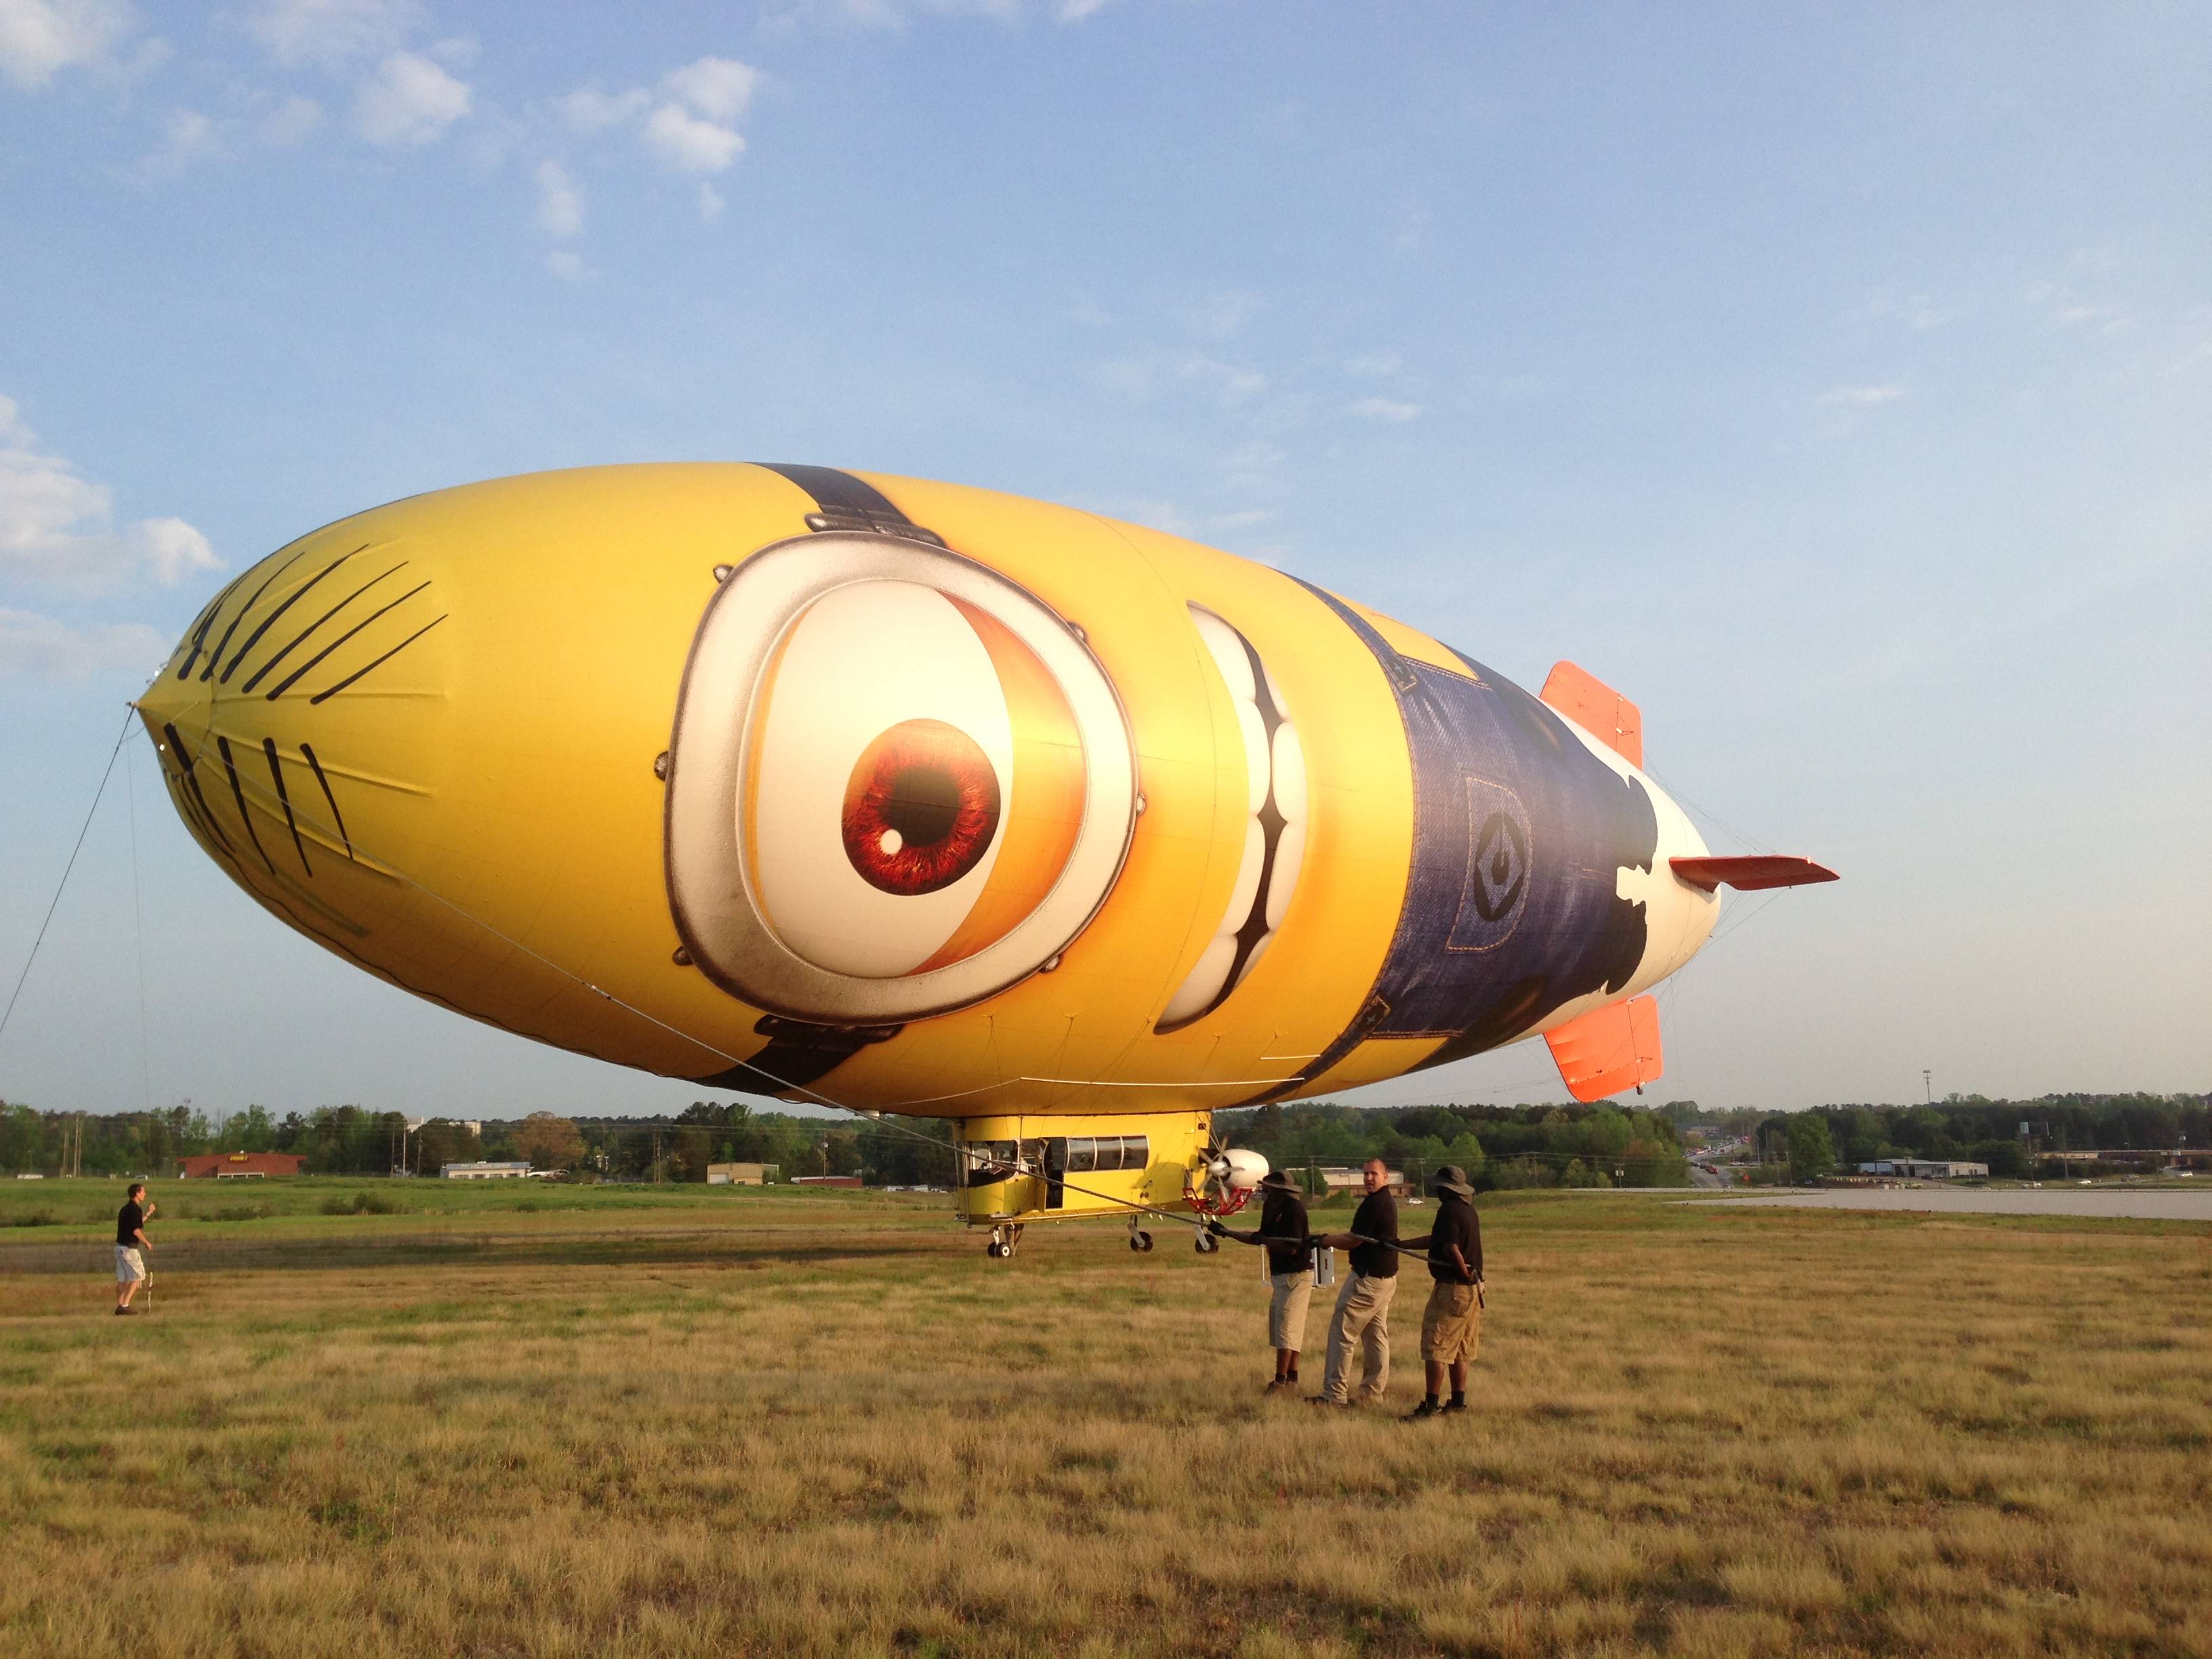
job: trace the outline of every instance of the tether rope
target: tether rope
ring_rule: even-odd
[[[85,840],[136,713],[135,707],[126,714],[89,808],[4,1012],[0,1012],[0,1034],[3,1034],[14,1011]]]

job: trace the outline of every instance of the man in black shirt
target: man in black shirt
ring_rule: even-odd
[[[1338,1407],[1349,1406],[1349,1372],[1352,1350],[1357,1344],[1362,1359],[1360,1403],[1379,1403],[1388,1389],[1389,1356],[1388,1314],[1396,1285],[1399,1250],[1397,1208],[1389,1188],[1389,1173],[1382,1159],[1370,1158],[1362,1168],[1363,1198],[1346,1233],[1321,1236],[1321,1244],[1349,1250],[1350,1273],[1336,1303],[1329,1330],[1324,1380],[1314,1403]]]
[[[1312,1243],[1306,1209],[1292,1181],[1279,1170],[1272,1170],[1258,1184],[1264,1199],[1259,1229],[1247,1231],[1231,1230],[1217,1220],[1207,1224],[1213,1235],[1265,1247],[1271,1291],[1269,1322],[1270,1343],[1274,1351],[1275,1375],[1267,1391],[1294,1390],[1298,1382],[1297,1362],[1312,1286]]]
[[[1466,1367],[1478,1353],[1483,1297],[1483,1261],[1479,1220],[1471,1202],[1474,1192],[1459,1167],[1447,1166],[1438,1170],[1432,1183],[1439,1197],[1439,1210],[1427,1238],[1406,1241],[1406,1248],[1426,1247],[1433,1285],[1422,1326],[1422,1352],[1425,1365],[1426,1396],[1412,1414],[1415,1419],[1466,1410]],[[1451,1390],[1449,1403],[1440,1406],[1439,1399],[1448,1370]]]
[[[118,1214],[115,1255],[118,1294],[115,1313],[118,1316],[137,1314],[129,1304],[140,1285],[148,1278],[142,1251],[153,1248],[143,1228],[152,1206],[145,1200],[145,1184],[133,1182],[126,1192],[126,1201]]]

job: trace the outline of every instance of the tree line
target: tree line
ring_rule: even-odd
[[[1658,1106],[1518,1104],[1355,1108],[1328,1100],[1218,1112],[1217,1133],[1319,1186],[1318,1170],[1380,1157],[1418,1183],[1443,1164],[1463,1167],[1478,1188],[1686,1185],[1689,1139],[1746,1139],[1754,1153],[1802,1180],[1900,1156],[1985,1163],[2001,1178],[2059,1172],[2052,1153],[2094,1150],[2147,1152],[2212,1148],[2212,1095],[2057,1094],[2025,1101],[1967,1095],[1921,1105],[1840,1104],[1779,1115],[1752,1108],[1713,1111],[1686,1100]],[[187,1155],[245,1151],[298,1153],[310,1174],[436,1174],[447,1163],[515,1158],[588,1180],[699,1182],[711,1162],[763,1163],[782,1176],[859,1175],[871,1185],[952,1186],[951,1124],[942,1120],[843,1121],[755,1109],[740,1102],[698,1101],[674,1115],[590,1119],[538,1111],[521,1120],[430,1121],[410,1131],[405,1115],[345,1104],[276,1115],[257,1104],[218,1121],[185,1104],[155,1113],[80,1114],[0,1103],[0,1172],[169,1176]]]
[[[1839,1104],[1790,1115],[1721,1114],[1723,1129],[1749,1137],[1758,1155],[1785,1164],[1792,1181],[1812,1181],[1835,1170],[1854,1172],[1861,1164],[1905,1158],[1984,1163],[1993,1178],[2053,1177],[2074,1172],[2075,1161],[2054,1156],[2068,1152],[2161,1153],[2212,1147],[2212,1095],[2076,1094],[2017,1101],[1954,1093],[1943,1102],[1914,1106]],[[2141,1159],[2124,1156],[2110,1160],[2115,1167],[2139,1164]],[[2094,1164],[2081,1172],[2102,1172]]]
[[[1216,1133],[1227,1143],[1261,1152],[1274,1166],[1303,1176],[1310,1190],[1319,1190],[1319,1170],[1380,1158],[1419,1187],[1440,1166],[1463,1168],[1478,1190],[1544,1187],[1675,1187],[1689,1185],[1688,1163],[1675,1121],[1668,1112],[1615,1104],[1484,1106],[1455,1103],[1392,1108],[1357,1108],[1326,1100],[1217,1113]]]
[[[450,1163],[516,1160],[586,1180],[701,1182],[712,1163],[759,1163],[775,1167],[779,1176],[857,1175],[873,1185],[949,1186],[953,1170],[950,1124],[937,1121],[846,1122],[702,1100],[673,1115],[584,1119],[538,1111],[520,1120],[430,1120],[410,1130],[408,1115],[345,1104],[276,1115],[257,1103],[219,1120],[185,1104],[154,1113],[94,1114],[42,1111],[26,1104],[0,1103],[0,1173],[171,1176],[183,1158],[213,1152],[279,1152],[300,1155],[308,1174],[434,1176]]]

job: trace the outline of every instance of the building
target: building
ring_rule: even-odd
[[[865,1184],[859,1175],[842,1175],[839,1176],[814,1176],[793,1177],[791,1184],[819,1187],[860,1188]]]
[[[534,1172],[527,1160],[495,1162],[465,1162],[447,1163],[440,1172],[444,1178],[467,1180],[521,1178],[548,1175],[551,1172]]]
[[[299,1176],[305,1163],[305,1156],[276,1152],[213,1153],[181,1158],[179,1161],[179,1176],[182,1178],[215,1178],[219,1179],[289,1177]]]
[[[1885,1176],[1909,1179],[1986,1179],[1990,1173],[1987,1163],[1915,1158],[1897,1158],[1862,1163],[1858,1167],[1859,1173],[1869,1176]]]
[[[1345,1192],[1358,1193],[1363,1191],[1363,1166],[1358,1167],[1326,1167],[1317,1170],[1328,1193]],[[1395,1195],[1403,1196],[1407,1189],[1403,1171],[1392,1170],[1387,1172],[1386,1189]],[[1289,1170],[1294,1180],[1299,1173],[1295,1170]]]
[[[780,1174],[780,1166],[760,1163],[726,1162],[708,1164],[706,1170],[705,1182],[709,1185],[727,1184],[750,1186],[763,1186],[775,1181]]]

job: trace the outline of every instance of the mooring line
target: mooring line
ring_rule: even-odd
[[[72,850],[4,1012],[0,1012],[0,1035],[5,1030],[78,856],[135,715],[135,707],[125,714],[122,726]]]

